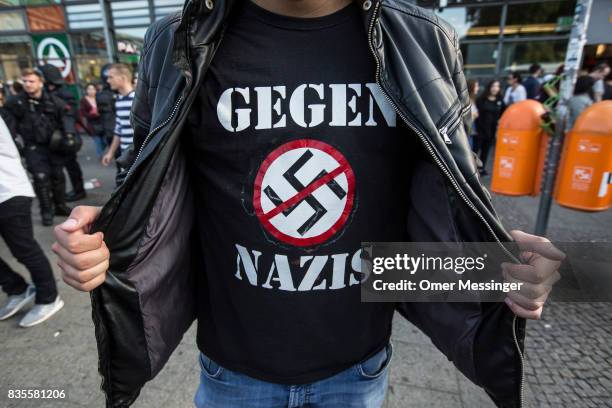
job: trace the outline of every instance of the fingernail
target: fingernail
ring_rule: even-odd
[[[68,218],[67,220],[62,223],[62,227],[65,228],[73,228],[77,226],[78,226],[78,222],[76,219],[72,218]]]
[[[514,303],[508,298],[505,298],[504,301],[509,307],[513,306]]]

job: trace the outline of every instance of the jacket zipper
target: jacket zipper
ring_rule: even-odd
[[[447,112],[436,126],[437,126],[438,131],[443,138],[446,144],[452,144],[452,141],[449,136],[456,128],[460,123],[463,115],[466,108],[456,107],[460,102],[459,99],[454,103],[452,104],[448,114]],[[468,108],[470,107],[468,104]]]
[[[174,106],[169,116],[159,125],[148,133],[140,147],[138,152],[126,176],[126,180],[130,176],[144,148],[151,137],[167,124],[168,124],[175,115],[183,99],[183,95],[181,95]]]
[[[460,115],[451,122],[453,123],[448,123],[438,129],[440,134],[443,138],[445,143],[448,144],[452,144],[452,140],[450,139],[449,134],[452,134],[459,125],[460,125],[462,116]]]
[[[445,120],[445,125],[440,127],[439,131],[443,138],[446,144],[452,144],[452,140],[450,139],[449,134],[452,134],[456,129],[462,122],[463,116],[467,110],[471,109],[471,103],[465,108],[458,110],[458,117],[454,117],[454,114],[452,115],[450,120]]]
[[[176,113],[180,104],[181,104],[183,99],[183,95],[181,95],[176,103],[173,108],[168,118],[148,134],[143,141],[135,159],[127,174],[126,178],[130,175],[134,167],[134,165],[137,161],[143,150],[150,138],[154,134],[171,121]],[[224,25],[221,31],[217,45],[212,54],[211,59],[216,53],[227,29],[227,25]]]
[[[521,374],[520,383],[520,403],[519,408],[524,407],[524,386],[525,382],[524,373],[524,357],[519,344],[517,335],[516,331],[517,325],[517,316],[514,314],[512,326],[513,324],[512,330],[515,346],[520,357]]]
[[[405,117],[380,83],[380,60],[373,45],[372,36],[374,25],[377,19],[377,13],[380,6],[381,2],[377,1],[374,8],[367,35],[368,37],[368,44],[376,62],[376,72],[375,79],[383,94],[399,116],[417,135],[434,161],[453,186],[466,205],[472,210],[483,223],[505,253],[516,262],[521,263],[501,242],[493,230],[484,217],[467,197],[450,172],[443,164],[437,156],[430,143],[420,130]],[[520,349],[516,332],[517,315],[513,316],[513,337],[516,348],[519,355],[521,364],[520,377],[520,383],[519,408],[524,406],[523,400],[524,368],[523,355]]]

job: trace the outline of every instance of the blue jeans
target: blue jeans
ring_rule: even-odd
[[[196,408],[275,408],[314,407],[327,408],[379,408],[383,404],[388,382],[388,368],[393,348],[390,342],[386,347],[368,359],[333,376],[310,384],[286,385],[265,382],[222,367],[202,353],[200,354],[201,380],[194,398]]]
[[[92,136],[93,140],[95,144],[96,152],[98,159],[102,157],[107,147],[107,145],[106,140],[104,136]]]

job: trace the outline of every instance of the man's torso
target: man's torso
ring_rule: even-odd
[[[375,63],[362,37],[366,35],[355,4],[323,18],[303,19],[279,16],[248,3],[233,18],[190,113],[188,154],[191,162],[206,279],[199,289],[208,291],[209,304],[200,305],[198,347],[225,367],[271,382],[304,383],[327,377],[377,352],[388,342],[394,305],[360,303],[359,282],[362,278],[360,242],[404,240],[407,181],[406,141],[391,106],[385,100],[374,80]]]

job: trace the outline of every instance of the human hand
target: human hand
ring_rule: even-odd
[[[561,261],[565,258],[565,254],[559,250],[546,238],[516,230],[509,232],[521,250],[521,257],[524,264],[502,263],[502,273],[506,281],[511,282],[522,283],[521,290],[508,292],[505,302],[516,315],[528,319],[540,319],[545,303],[554,283],[561,279],[558,271]]]
[[[103,232],[98,232],[94,234],[88,234],[91,225],[101,211],[101,207],[85,206],[79,206],[73,209],[68,219],[54,228],[55,241],[52,246],[52,250],[59,256],[58,265],[62,271],[62,277],[65,282],[76,289],[89,292],[104,282],[109,265],[110,253],[103,239]]]

